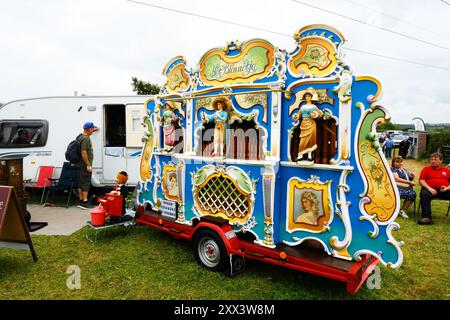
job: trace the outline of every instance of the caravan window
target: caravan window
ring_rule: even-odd
[[[142,127],[141,122],[141,112],[138,110],[132,110],[132,131],[136,132],[137,131],[141,131]]]
[[[44,120],[0,120],[0,148],[27,148],[45,146],[47,141],[48,133],[48,121]]]

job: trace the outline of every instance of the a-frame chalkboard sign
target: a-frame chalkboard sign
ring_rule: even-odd
[[[38,259],[32,243],[28,228],[20,208],[14,187],[8,186],[0,186],[0,247],[30,250],[34,261]]]

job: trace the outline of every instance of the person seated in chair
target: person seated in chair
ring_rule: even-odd
[[[30,142],[29,134],[28,130],[24,129],[19,129],[18,132],[18,137],[14,139],[13,144],[29,144]]]
[[[404,168],[403,167],[403,158],[400,156],[395,156],[392,160],[392,165],[391,170],[397,185],[400,196],[400,198],[404,200],[402,207],[400,211],[400,216],[404,218],[409,218],[406,212],[411,205],[415,202],[416,197],[416,193],[413,188],[416,184],[413,180],[415,175]]]
[[[430,166],[424,167],[420,174],[419,181],[422,188],[420,194],[420,198],[422,213],[422,217],[417,223],[421,225],[428,225],[433,224],[431,209],[431,201],[434,199],[450,200],[450,169],[443,166],[443,155],[437,152],[430,155]]]

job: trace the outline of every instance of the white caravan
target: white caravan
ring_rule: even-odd
[[[24,156],[24,179],[31,179],[35,181],[39,166],[53,166],[60,170],[65,160],[65,152],[68,144],[82,131],[82,127],[85,122],[91,121],[101,129],[91,136],[94,152],[92,184],[96,186],[110,186],[115,184],[114,180],[118,171],[127,171],[129,176],[128,184],[132,186],[137,184],[139,177],[139,167],[140,156],[144,143],[142,139],[145,129],[141,124],[146,114],[145,102],[153,96],[84,96],[50,97],[37,98],[12,101],[0,107],[0,157]],[[21,143],[18,139],[19,133],[25,131],[28,135],[28,143]]]

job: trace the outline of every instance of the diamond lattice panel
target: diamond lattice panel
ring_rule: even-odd
[[[198,204],[202,210],[213,215],[222,212],[231,219],[244,219],[249,212],[249,196],[242,194],[230,179],[223,176],[211,178],[198,192]]]

